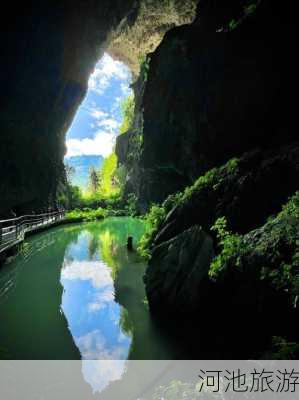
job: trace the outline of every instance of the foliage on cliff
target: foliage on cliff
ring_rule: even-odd
[[[131,127],[133,122],[134,116],[134,110],[135,106],[134,95],[130,95],[125,99],[121,105],[122,115],[123,121],[119,131],[121,135],[122,134],[126,133]]]
[[[294,297],[299,294],[299,192],[297,192],[288,202],[277,216],[270,218],[268,222],[260,228],[252,231],[245,235],[239,235],[229,232],[226,227],[226,222],[224,218],[218,219],[212,229],[216,230],[218,238],[220,242],[221,251],[211,263],[209,275],[214,279],[219,279],[225,273],[236,268],[241,272],[249,268],[257,268],[260,272],[260,278],[270,282],[276,289],[288,292]]]
[[[138,248],[139,253],[145,258],[149,259],[151,254],[150,250],[156,235],[169,212],[182,201],[183,193],[178,192],[170,196],[164,201],[162,205],[153,204],[148,213],[144,217],[146,224],[146,230],[140,241],[140,244]]]
[[[173,210],[177,209],[190,201],[194,195],[194,197],[200,195],[204,197],[207,192],[216,190],[219,184],[232,178],[237,171],[238,159],[234,158],[220,168],[214,168],[198,178],[192,186],[186,187],[184,191],[170,195],[160,206],[156,204],[151,206],[151,207],[145,218],[148,228],[141,240],[141,243],[139,249],[142,255],[149,258],[150,248],[159,230],[166,219],[168,214]]]

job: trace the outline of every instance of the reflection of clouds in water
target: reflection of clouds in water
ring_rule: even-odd
[[[107,307],[108,306],[110,302],[114,301],[114,292],[113,288],[109,287],[107,287],[102,291],[95,294],[93,302],[89,303],[87,307],[89,313],[93,313],[103,309]]]
[[[88,360],[118,360],[126,358],[128,350],[126,345],[124,346],[119,345],[111,346],[107,346],[106,340],[103,336],[99,330],[95,330],[90,332],[83,336],[75,338],[76,343],[80,350],[83,359]]]
[[[76,279],[87,281],[87,280],[91,281],[93,287],[98,288],[103,288],[107,286],[113,286],[113,280],[110,272],[104,263],[100,261],[74,261],[70,263],[65,263],[62,269],[61,276],[62,279],[73,280],[78,280]]]
[[[82,360],[82,371],[85,381],[93,388],[93,393],[98,392],[102,392],[111,382],[116,381],[121,379],[125,371],[126,364],[126,360],[96,360],[98,361],[90,360]]]

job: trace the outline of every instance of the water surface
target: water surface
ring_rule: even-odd
[[[131,218],[110,218],[101,222],[73,225],[55,228],[32,237],[25,242],[22,253],[0,270],[0,354],[4,357],[14,359],[73,359],[96,360],[157,359],[170,359],[175,356],[172,346],[165,336],[158,330],[151,320],[145,298],[144,286],[142,280],[146,264],[138,257],[137,252],[128,252],[126,246],[127,236],[133,236],[135,248],[144,230],[143,221]]]

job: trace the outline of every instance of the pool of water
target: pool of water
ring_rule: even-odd
[[[142,279],[146,265],[138,256],[136,251],[129,252],[126,247],[127,236],[132,236],[135,249],[145,228],[142,220],[131,218],[110,218],[100,222],[71,225],[55,228],[26,240],[21,253],[0,270],[0,358],[19,359],[79,359],[88,360],[171,359],[175,357],[175,352],[167,337],[160,332],[150,318]]]

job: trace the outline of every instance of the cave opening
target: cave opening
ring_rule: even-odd
[[[133,76],[129,67],[122,62],[117,60],[106,52],[95,66],[93,71],[89,78],[86,96],[78,109],[73,121],[66,134],[65,142],[66,146],[66,152],[64,160],[68,185],[81,196],[81,200],[91,200],[96,197],[105,198],[117,195],[121,190],[122,183],[115,150],[116,137],[128,130],[133,113],[134,97],[131,87]]]
[[[0,349],[11,349],[17,358],[53,355],[50,333],[59,333],[60,338],[66,337],[72,356],[79,357],[67,330],[64,337],[54,321],[49,330],[49,316],[61,315],[60,300],[62,287],[56,285],[56,301],[48,278],[57,284],[62,265],[65,280],[72,281],[74,277],[84,285],[86,325],[73,313],[74,324],[81,321],[80,342],[86,358],[93,359],[92,346],[99,350],[114,349],[99,338],[97,324],[93,340],[89,330],[90,315],[107,309],[102,293],[126,308],[121,320],[127,332],[133,335],[131,353],[107,352],[133,358],[148,354],[170,360],[173,355],[172,343],[182,357],[237,359],[292,357],[298,353],[298,333],[292,325],[298,314],[298,278],[299,154],[298,135],[295,129],[296,103],[292,101],[297,64],[289,61],[297,42],[297,22],[289,10],[268,0],[226,0],[221,6],[213,0],[131,0],[127,2],[88,0],[74,4],[65,0],[54,6],[45,0],[49,7],[40,6],[11,23],[4,37],[3,77],[6,81],[2,88],[0,155],[0,264],[5,265],[0,277],[0,310],[3,335],[0,328]],[[27,241],[13,268],[9,258],[29,234],[64,224],[36,238],[37,255]],[[99,289],[96,268],[85,268],[101,260],[111,269],[113,277]],[[31,321],[33,336],[26,327],[29,340],[24,340],[23,316],[31,316],[35,306],[49,311]],[[148,333],[142,324],[141,312],[147,327],[164,340],[162,344],[154,338],[155,354],[147,343]],[[24,271],[24,285],[18,282],[19,300],[12,294],[11,276],[19,276]],[[133,221],[147,225],[140,241],[133,235],[138,233]],[[83,295],[75,286],[73,305],[83,304]],[[126,242],[132,236],[135,251],[127,253]],[[43,342],[46,353],[36,354],[35,344]],[[109,316],[101,317],[96,319],[111,327]],[[10,297],[7,308],[2,308],[1,297]],[[94,283],[94,294],[91,299],[87,281]],[[10,313],[20,303],[21,315]],[[123,339],[113,328],[115,343]],[[219,305],[232,313],[219,312]],[[39,335],[34,326],[45,328]],[[57,350],[58,357],[70,356]],[[19,334],[19,350],[14,335]],[[154,330],[147,324],[153,320]]]

